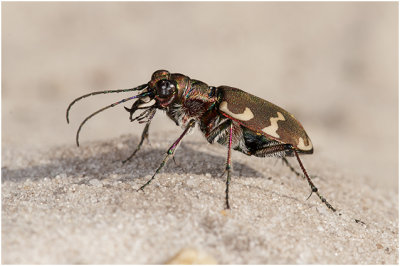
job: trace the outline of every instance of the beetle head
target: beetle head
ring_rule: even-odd
[[[157,107],[162,109],[166,108],[176,99],[178,90],[176,81],[172,78],[170,73],[165,70],[159,70],[154,72],[152,76],[151,80],[148,84],[148,90],[153,92],[154,98],[157,104]]]
[[[171,77],[170,73],[165,70],[159,70],[154,72],[151,79],[147,84],[146,88],[142,90],[149,93],[147,96],[140,98],[135,102],[133,104],[131,108],[124,107],[130,114],[131,121],[138,119],[132,117],[135,111],[139,109],[147,109],[147,110],[156,108],[160,109],[164,109],[168,107],[175,99],[177,95],[177,86],[175,81]]]
[[[139,109],[166,109],[174,103],[179,102],[184,92],[189,86],[190,82],[190,78],[184,75],[176,73],[172,74],[166,70],[156,70],[152,75],[151,80],[147,83],[146,87],[142,91],[142,93],[146,92],[150,93],[147,96],[139,98],[136,102],[134,102],[131,108],[125,108],[130,114],[132,121],[132,116],[135,111]]]

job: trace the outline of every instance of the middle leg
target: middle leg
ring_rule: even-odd
[[[140,149],[145,139],[148,139],[149,133],[148,133],[151,122],[156,112],[156,109],[147,109],[138,116],[134,118],[132,118],[134,108],[130,109],[129,109],[125,107],[125,108],[129,113],[130,111],[130,118],[131,122],[139,119],[139,123],[146,123],[146,124],[141,136],[141,139],[137,147],[129,157],[123,161],[121,162],[124,164],[136,155],[136,154]],[[143,121],[143,120],[147,118],[147,120]],[[135,101],[134,106],[136,103]]]
[[[229,133],[228,152],[226,166],[224,173],[227,172],[226,189],[226,208],[229,209],[230,209],[229,198],[229,186],[231,179],[231,158],[232,138],[233,128],[233,124],[231,121],[229,128]]]
[[[141,139],[138,145],[131,155],[126,159],[121,162],[124,164],[127,162],[136,155],[136,154],[140,149],[145,139],[148,139],[149,133],[148,135],[149,128],[151,121],[148,121],[146,124],[141,136]]]
[[[232,120],[228,119],[227,120],[223,122],[214,128],[214,129],[207,133],[205,135],[209,143],[213,143],[217,138],[218,143],[220,140],[221,135],[224,135],[227,130],[228,134],[228,138],[227,140],[228,148],[227,159],[224,172],[222,173],[221,178],[226,172],[227,174],[226,185],[225,195],[226,193],[226,209],[230,209],[229,198],[229,187],[231,179],[231,170],[232,166],[231,159],[232,144],[233,134],[233,125],[234,127]],[[221,144],[224,143],[224,145],[226,145],[225,140],[223,140]]]

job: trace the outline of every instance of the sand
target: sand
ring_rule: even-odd
[[[176,154],[177,165],[172,161],[143,192],[136,191],[154,172],[174,138],[155,133],[151,135],[151,144],[145,144],[142,150],[129,163],[122,165],[121,160],[128,156],[139,140],[136,136],[126,136],[106,141],[83,143],[81,148],[69,145],[39,152],[14,153],[10,150],[3,150],[2,187],[2,263],[45,264],[61,263],[76,264],[128,263],[157,264],[169,262],[179,252],[188,254],[190,260],[179,257],[184,262],[235,264],[320,264],[398,264],[398,200],[396,194],[373,188],[364,180],[337,170],[328,162],[324,162],[313,156],[304,157],[304,162],[309,172],[318,177],[312,178],[320,191],[338,211],[334,214],[313,195],[308,201],[309,188],[305,181],[295,176],[277,158],[254,158],[233,152],[234,172],[230,188],[231,210],[224,210],[225,182],[220,176],[224,167],[226,149],[221,146],[208,144],[195,133],[187,138]]]

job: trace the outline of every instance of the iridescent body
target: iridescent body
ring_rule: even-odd
[[[228,147],[227,161],[224,173],[227,173],[226,188],[226,207],[230,209],[229,200],[229,187],[231,176],[231,148],[247,155],[260,157],[271,156],[282,157],[284,161],[296,174],[300,175],[288,162],[284,157],[289,156],[296,156],[304,175],[313,191],[309,194],[316,193],[329,209],[336,211],[318,192],[308,175],[299,158],[299,153],[313,154],[313,147],[311,141],[301,124],[289,113],[283,109],[265,100],[238,89],[227,86],[212,87],[201,81],[191,79],[187,76],[176,73],[170,73],[164,69],[154,72],[150,81],[136,88],[126,90],[97,92],[80,97],[71,103],[67,111],[67,121],[70,108],[76,101],[89,96],[102,93],[134,91],[141,91],[139,95],[128,98],[99,110],[84,120],[80,126],[77,135],[77,145],[80,130],[83,124],[94,115],[108,108],[131,99],[137,98],[130,109],[125,107],[130,114],[131,121],[137,120],[141,123],[146,123],[141,140],[137,148],[126,161],[133,157],[140,148],[144,140],[148,135],[149,126],[154,115],[157,110],[163,110],[169,118],[184,129],[181,135],[168,150],[166,156],[150,180],[139,189],[141,190],[151,182],[169,159],[173,158],[174,153],[184,137],[196,124],[210,144],[216,142]],[[132,118],[133,114],[140,109],[144,110],[139,116]]]

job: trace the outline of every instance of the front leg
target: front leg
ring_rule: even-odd
[[[150,124],[156,112],[156,109],[148,109],[146,110],[138,116],[134,118],[132,118],[133,110],[133,106],[131,110],[125,107],[126,110],[130,112],[130,118],[131,122],[139,119],[139,123],[146,123],[146,124],[141,136],[141,139],[137,147],[129,157],[123,161],[122,162],[123,164],[130,160],[140,149],[145,139],[148,139],[149,134],[148,133]],[[144,121],[143,121],[146,117],[148,119]]]
[[[169,149],[168,148],[167,154],[164,159],[151,178],[143,185],[138,189],[138,191],[140,190],[144,191],[143,190],[155,177],[159,172],[165,165],[171,157],[173,157],[176,150],[184,136],[188,133],[191,128],[195,126],[195,120],[191,120],[187,125],[184,131],[181,135],[172,145]]]
[[[151,120],[147,122],[141,136],[141,139],[137,147],[129,157],[123,161],[121,162],[124,164],[128,161],[133,157],[135,156],[135,155],[140,149],[145,139],[148,139],[149,133],[148,135],[149,128],[151,121]]]

